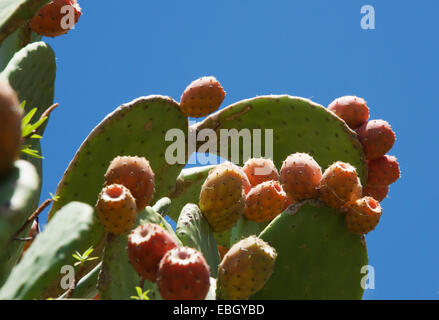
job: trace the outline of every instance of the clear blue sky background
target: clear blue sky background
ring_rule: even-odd
[[[439,47],[437,38],[439,2],[435,1],[316,1],[268,1],[246,0],[202,1],[103,1],[79,0],[84,12],[76,29],[66,36],[46,40],[56,51],[58,66],[55,100],[62,106],[53,114],[43,139],[44,165],[43,197],[56,190],[58,181],[83,140],[94,126],[116,107],[137,97],[152,94],[166,94],[177,100],[188,83],[201,75],[216,75],[228,92],[224,105],[261,94],[288,94],[306,97],[326,106],[337,96],[352,94],[367,98],[372,117],[389,120],[399,137],[391,153],[399,158],[403,176],[391,189],[390,197],[383,202],[384,212],[380,226],[367,237],[370,259],[376,273],[376,288],[365,292],[365,299],[439,299],[438,213],[436,202],[435,167],[430,163],[439,156],[435,145],[438,139],[437,118],[438,67]],[[376,30],[365,31],[360,28],[361,5],[372,4],[376,11]]]

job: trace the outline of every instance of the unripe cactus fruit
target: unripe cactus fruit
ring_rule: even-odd
[[[43,36],[54,37],[65,34],[77,23],[82,13],[77,0],[53,0],[48,3],[39,10],[37,14],[33,17],[29,23],[29,27],[36,33]],[[74,16],[74,23],[69,18],[69,16],[72,12]],[[73,26],[70,26],[71,22]]]
[[[272,220],[284,210],[288,199],[279,182],[275,181],[266,181],[251,189],[251,190],[246,197],[246,204],[244,212],[246,219],[257,222],[264,222]]]
[[[143,210],[153,197],[154,189],[154,173],[148,160],[143,157],[129,156],[120,156],[113,159],[105,175],[105,180],[107,185],[116,183],[117,184],[121,184],[128,188],[136,200],[138,211]]]
[[[272,274],[277,255],[276,250],[262,240],[254,236],[251,236],[233,245],[224,257],[219,266],[217,284],[217,297],[222,299],[239,300],[247,299],[261,289],[265,284]]]
[[[160,261],[165,254],[170,250],[177,247],[177,243],[170,233],[158,225],[149,223],[146,223],[135,228],[128,237],[128,245],[127,249],[130,262],[136,272],[144,279],[145,279],[155,283]]]
[[[322,170],[318,163],[309,155],[305,153],[294,153],[287,157],[282,166],[280,173],[280,181],[284,190],[290,199],[294,201],[299,201],[318,197],[318,188],[322,175]]]
[[[96,206],[98,219],[107,231],[117,235],[123,234],[129,231],[133,226],[137,217],[137,209],[135,200],[128,189],[122,185],[113,184],[103,188],[103,189],[99,195]]]
[[[368,176],[367,185],[389,185],[393,183],[399,179],[400,175],[400,169],[397,160],[394,156],[386,155],[377,159],[368,161]]]
[[[202,254],[198,251],[192,248],[186,247],[179,247],[171,250],[166,253],[160,262],[159,269],[157,273],[157,287],[163,299],[168,300],[204,300],[210,287],[210,270],[208,265]]]
[[[387,185],[383,185],[381,186],[377,185],[375,186],[366,184],[363,188],[363,196],[369,196],[375,199],[380,202],[384,200],[385,199],[387,195],[389,190],[389,186]]]
[[[321,199],[330,207],[342,210],[347,203],[356,200],[362,196],[362,187],[355,168],[349,164],[340,161],[334,163],[325,170],[320,183],[319,190]]]
[[[19,101],[16,94],[7,82],[2,80],[0,83],[0,177],[6,174],[12,167],[13,163],[18,157],[20,151],[21,141],[21,128],[22,112],[19,106]]]
[[[252,186],[247,176],[241,167],[238,166],[232,163],[233,162],[226,161],[226,162],[219,164],[216,168],[222,167],[225,166],[230,168],[235,171],[241,176],[243,187],[244,193],[247,194],[251,190]]]
[[[361,126],[357,131],[358,137],[363,147],[364,152],[367,160],[371,160],[376,159],[383,156],[393,147],[396,137],[389,123],[383,120],[371,120]]]
[[[357,234],[365,234],[373,230],[378,225],[382,212],[381,206],[378,201],[371,197],[364,197],[353,202],[348,205],[348,209],[345,218],[345,222],[347,227],[352,233]]]
[[[252,158],[247,161],[243,166],[243,170],[247,177],[252,187],[254,187],[263,182],[272,180],[279,181],[280,177],[278,172],[272,160],[263,158]]]
[[[180,102],[180,110],[188,117],[203,117],[217,110],[223,101],[226,94],[222,87],[214,76],[200,78],[194,81],[186,88],[181,97]]]
[[[359,127],[369,119],[369,109],[367,105],[365,100],[359,97],[353,96],[344,96],[334,100],[328,107],[329,110],[333,112],[338,116],[345,121],[350,128],[354,130]]]
[[[243,213],[245,204],[245,195],[243,189],[242,176],[235,170],[227,166],[220,165],[209,172],[208,176],[202,186],[200,194],[200,208],[204,216],[214,231],[220,233],[229,229],[235,225]]]

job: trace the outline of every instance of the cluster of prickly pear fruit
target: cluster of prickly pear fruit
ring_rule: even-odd
[[[64,237],[60,233],[50,242],[36,241],[36,247],[29,241],[15,275],[26,266],[32,265],[50,279],[47,284],[28,277],[29,286],[24,279],[14,294],[37,298],[54,295],[64,298],[74,297],[69,291],[60,296],[57,290],[52,291],[59,275],[59,263],[70,264],[69,260],[79,245],[103,245],[96,252],[103,264],[79,270],[80,277],[75,294],[84,298],[83,288],[87,288],[88,297],[112,298],[104,287],[105,282],[119,282],[114,286],[123,290],[125,279],[131,284],[138,276],[148,288],[155,288],[162,299],[206,299],[216,280],[216,299],[247,299],[261,291],[270,279],[279,260],[279,253],[270,240],[264,241],[261,229],[295,211],[300,204],[316,199],[341,212],[347,228],[354,234],[364,234],[373,230],[379,222],[382,212],[379,202],[387,195],[389,185],[399,178],[399,167],[395,158],[386,154],[395,143],[395,135],[387,122],[380,120],[369,121],[369,109],[363,99],[349,96],[337,99],[328,108],[356,132],[367,159],[369,178],[366,185],[362,187],[355,167],[346,162],[335,161],[324,171],[311,155],[318,159],[319,154],[302,152],[289,155],[278,169],[271,159],[251,158],[241,167],[230,162],[222,163],[211,170],[197,190],[196,181],[184,185],[183,190],[176,188],[175,202],[185,196],[185,189],[196,188],[194,202],[199,202],[199,217],[188,217],[187,239],[174,233],[161,217],[166,214],[165,206],[159,210],[147,205],[171,190],[168,180],[176,180],[168,165],[159,166],[149,155],[150,163],[139,149],[133,149],[136,156],[118,156],[112,151],[110,164],[105,173],[100,172],[98,189],[90,193],[91,188],[83,186],[90,195],[96,210],[82,203],[69,203],[60,214],[72,213],[70,223],[77,228],[64,233],[73,239],[62,248],[53,249]],[[157,108],[161,119],[163,110],[175,112],[177,119],[184,119],[183,127],[187,127],[186,117],[204,117],[219,109],[225,97],[225,91],[215,77],[203,77],[192,82],[183,93],[179,103],[160,97],[129,104],[143,110]],[[18,155],[21,142],[21,112],[18,99],[10,88],[0,82],[0,153],[7,156],[0,158],[0,179],[9,171]],[[72,10],[74,25],[78,22],[82,10],[76,0],[53,0],[43,7],[29,22],[29,27],[38,34],[52,37],[67,33],[62,21],[65,17],[61,8],[67,5]],[[15,285],[13,279],[2,289],[4,269],[0,268],[0,299]],[[234,234],[225,245],[217,243],[215,238],[221,232]],[[32,240],[39,231],[39,225],[35,220],[31,228],[24,231]],[[272,108],[281,98],[270,97],[262,107]],[[241,119],[241,112],[221,119],[221,110],[216,114],[219,120]],[[152,126],[143,122],[140,130],[149,132]],[[104,285],[95,291],[97,274]],[[144,222],[146,212],[155,218],[153,222]],[[302,107],[310,103],[288,97]],[[66,230],[70,227],[58,218],[57,224]],[[66,174],[84,175],[72,168]],[[68,183],[60,183],[59,189],[68,188]],[[87,250],[80,258],[86,259],[91,250]],[[76,166],[81,157],[76,157],[71,166]],[[74,200],[84,200],[74,191]],[[49,262],[50,266],[38,264],[41,260]],[[105,167],[110,161],[109,157],[100,166]],[[109,123],[103,123],[96,129],[103,129]],[[294,150],[286,150],[281,159]],[[125,112],[128,108],[122,108],[115,113]],[[243,111],[261,107],[254,105]],[[151,163],[159,176],[155,177]],[[102,188],[102,174],[106,181]],[[47,231],[56,233],[55,227]],[[325,117],[331,114],[325,110]]]
[[[368,180],[363,189],[363,195],[373,197],[379,201],[384,200],[388,193],[390,184],[394,183],[400,176],[399,165],[395,157],[386,155],[392,148],[396,140],[396,136],[389,123],[383,120],[369,120],[369,108],[364,99],[354,96],[345,96],[335,99],[328,107],[328,109],[344,120],[351,129],[356,131],[359,140],[362,146],[368,165]]]

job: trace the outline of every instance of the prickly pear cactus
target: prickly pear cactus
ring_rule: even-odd
[[[19,160],[15,162],[14,167],[7,177],[3,178],[0,187],[0,281],[0,288],[7,279],[13,267],[16,263],[24,246],[25,242],[13,240],[15,236],[21,237],[25,237],[29,231],[30,225],[22,232],[18,235],[15,235],[33,211],[39,200],[40,186],[40,179],[34,166],[30,163],[24,160]]]
[[[49,284],[55,281],[60,288],[61,282],[60,272],[63,266],[74,266],[75,260],[72,255],[77,251],[83,252],[91,245],[96,245],[101,237],[103,230],[96,218],[94,210],[92,207],[86,204],[77,202],[72,202],[61,209],[55,218],[48,223],[45,231],[37,236],[33,244],[25,253],[19,264],[13,269],[12,273],[0,291],[0,299],[31,299],[48,298],[46,294]]]
[[[361,299],[363,294],[361,268],[369,263],[364,237],[350,233],[344,223],[344,216],[335,210],[314,201],[304,201],[290,207],[271,222],[258,236],[276,249],[278,256],[272,276],[261,290],[251,298],[257,299]]]

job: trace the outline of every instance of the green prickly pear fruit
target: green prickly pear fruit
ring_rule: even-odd
[[[107,231],[116,235],[120,235],[126,233],[133,227],[137,217],[137,209],[135,200],[128,189],[122,185],[113,184],[103,188],[103,189],[99,195],[96,206],[98,219]]]
[[[345,218],[345,222],[347,227],[352,233],[357,234],[364,234],[368,233],[374,229],[378,224],[382,213],[382,209],[378,201],[371,197],[364,197],[348,204],[347,208],[348,208]]]
[[[257,222],[264,222],[271,221],[285,209],[288,199],[279,182],[275,181],[265,181],[250,190],[246,197],[246,204],[244,213],[246,218],[249,220]]]
[[[292,201],[299,201],[318,197],[318,188],[322,175],[322,170],[318,163],[309,155],[305,153],[294,153],[287,157],[282,166],[280,173],[280,180],[285,192]]]
[[[145,279],[155,283],[160,261],[168,251],[178,246],[178,244],[168,231],[158,225],[150,223],[146,223],[135,228],[128,237],[128,245],[127,249],[130,262],[136,272],[144,279]]]
[[[207,221],[214,231],[220,233],[232,228],[243,214],[245,203],[245,195],[243,189],[243,183],[241,174],[228,165],[220,165],[210,171],[201,189],[199,205],[202,212]]]
[[[233,245],[224,257],[221,262],[218,269],[217,288],[217,295],[220,299],[235,300],[240,300],[247,299],[261,289],[265,284],[272,274],[277,256],[276,250],[260,239],[255,236],[251,236],[240,241]]]
[[[356,129],[366,122],[369,118],[369,109],[367,105],[365,100],[359,97],[353,96],[344,96],[334,100],[328,107],[328,110],[332,111],[339,117],[344,120],[349,127],[354,130]]]
[[[386,197],[389,191],[389,186],[387,185],[381,185],[383,186],[377,185],[378,186],[370,185],[366,184],[363,188],[363,196],[369,196],[375,199],[380,202],[383,201]]]
[[[383,120],[371,120],[361,126],[357,131],[358,137],[363,147],[364,152],[367,160],[372,160],[377,159],[385,155],[393,146],[396,140],[396,136],[389,123]]]
[[[105,177],[106,185],[115,184],[121,184],[128,188],[136,200],[138,211],[140,211],[144,209],[152,199],[154,191],[155,176],[148,160],[143,157],[131,156],[120,156],[113,159],[106,172]]]
[[[70,11],[65,11],[61,10],[66,6],[70,7],[74,14],[74,24],[77,23],[82,13],[79,5],[77,0],[53,0],[48,3],[39,10],[37,14],[33,17],[29,23],[29,27],[36,33],[40,35],[50,37],[54,37],[59,36],[65,34],[70,30],[67,26],[63,26],[63,20]]]
[[[333,164],[325,170],[320,183],[319,190],[321,199],[330,207],[341,210],[349,202],[356,200],[362,196],[362,186],[357,174],[356,169],[352,166],[350,164],[338,161]]]
[[[247,177],[252,187],[254,187],[263,182],[272,180],[279,181],[280,177],[277,169],[271,159],[259,158],[254,158],[247,160],[243,167],[243,170]]]
[[[19,106],[19,101],[15,92],[7,82],[2,80],[0,83],[0,177],[6,174],[12,167],[14,161],[18,158],[21,144],[21,127],[22,111]]]
[[[157,274],[157,287],[163,299],[168,300],[204,300],[210,288],[210,270],[208,265],[202,254],[198,251],[189,247],[178,247],[168,251],[161,260]]]
[[[224,99],[226,94],[222,87],[214,76],[200,78],[194,81],[186,88],[181,97],[180,102],[180,110],[188,117],[201,117],[206,116],[215,111],[219,108]]]
[[[377,185],[389,185],[395,182],[399,179],[400,175],[400,169],[397,160],[394,156],[386,155],[377,159],[368,161],[368,177],[367,184],[376,186]]]

